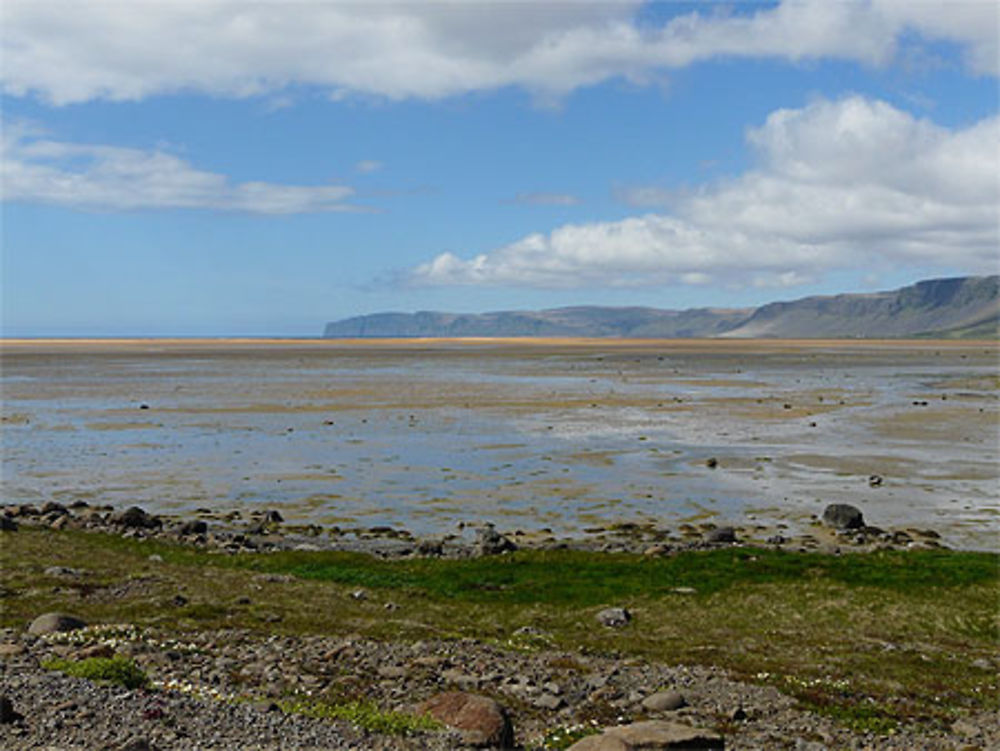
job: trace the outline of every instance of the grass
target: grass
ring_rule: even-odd
[[[97,682],[106,682],[132,689],[144,687],[148,684],[148,678],[143,670],[131,660],[120,655],[108,658],[94,657],[76,661],[61,659],[54,659],[43,662],[42,667],[47,670],[56,670],[71,676],[82,678]]]
[[[278,706],[285,714],[299,714],[320,719],[343,720],[370,731],[390,735],[402,735],[439,730],[445,727],[429,715],[419,715],[393,711],[381,710],[374,702],[357,700],[340,703],[330,703],[317,699],[292,698],[279,701]]]
[[[772,683],[810,707],[856,728],[882,732],[902,722],[948,723],[965,712],[1000,708],[996,675],[973,665],[979,658],[993,659],[1000,636],[1000,558],[995,554],[947,551],[895,551],[837,556],[743,549],[692,552],[664,558],[559,551],[518,553],[497,558],[460,560],[421,559],[386,561],[351,553],[288,552],[229,556],[162,542],[138,541],[102,534],[25,528],[0,539],[0,625],[21,627],[40,612],[65,609],[91,622],[126,622],[166,629],[244,628],[263,633],[358,635],[379,639],[473,638],[517,649],[554,649],[603,653],[674,663],[719,665],[748,680]],[[611,605],[627,606],[636,618],[620,631],[594,627],[596,611]],[[76,580],[44,575],[48,566],[83,568],[91,573]],[[290,574],[290,581],[270,581],[260,574]],[[365,600],[349,596],[358,587],[368,590]]]

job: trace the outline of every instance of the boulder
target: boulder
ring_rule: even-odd
[[[823,513],[822,518],[825,524],[838,530],[863,528],[865,526],[862,512],[854,506],[847,504],[832,504],[827,506]]]
[[[178,534],[182,536],[205,534],[207,533],[208,525],[204,520],[189,520],[181,525],[178,530]]]
[[[631,614],[626,608],[616,607],[607,608],[599,612],[596,617],[599,622],[604,626],[612,628],[619,628],[626,625],[631,619]]]
[[[18,530],[18,525],[15,520],[6,514],[2,514],[0,517],[0,531],[9,532],[13,532]]]
[[[134,506],[112,515],[110,519],[111,523],[129,528],[144,529],[149,529],[158,527],[162,524],[159,520],[149,514],[139,507]]]
[[[724,749],[723,737],[713,731],[665,721],[646,721],[606,729],[602,734],[586,737],[569,747],[569,751],[654,751],[674,749]]]
[[[73,616],[55,612],[50,612],[39,616],[33,620],[28,629],[28,633],[35,635],[40,635],[49,633],[71,631],[84,628],[88,625],[82,620]]]
[[[492,524],[488,524],[477,531],[476,544],[476,553],[481,556],[495,555],[516,550],[517,548],[516,544],[495,530]]]
[[[683,695],[675,691],[661,691],[646,697],[641,703],[643,708],[649,711],[654,712],[674,711],[688,705]]]
[[[444,724],[459,731],[464,742],[469,745],[485,747],[513,748],[514,740],[513,727],[505,710],[495,701],[486,697],[462,692],[444,692],[436,695],[417,706],[418,713],[427,714]]]
[[[737,541],[736,533],[734,528],[729,526],[725,526],[706,531],[704,538],[706,542],[713,543],[733,543]]]

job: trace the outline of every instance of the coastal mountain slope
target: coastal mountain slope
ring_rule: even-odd
[[[928,280],[895,290],[871,293],[808,297],[788,302],[777,302],[750,309],[708,309],[671,310],[645,307],[611,307],[583,306],[534,311],[506,311],[472,314],[434,312],[370,314],[328,323],[323,336],[330,338],[447,337],[554,337],[690,338],[695,337],[758,338],[869,338],[941,336],[959,338],[997,338],[1000,321],[1000,279],[997,275]]]

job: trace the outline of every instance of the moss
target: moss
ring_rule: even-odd
[[[428,715],[418,715],[379,709],[374,702],[357,700],[340,703],[329,703],[315,699],[292,698],[277,702],[280,709],[287,714],[298,714],[320,719],[344,721],[373,732],[394,735],[404,735],[443,729],[443,725]]]
[[[141,688],[148,684],[148,678],[144,671],[131,660],[122,656],[115,656],[110,658],[93,657],[77,661],[62,659],[54,659],[43,662],[42,667],[48,670],[54,670],[62,672],[68,675],[98,682],[106,682],[122,686],[131,689]]]

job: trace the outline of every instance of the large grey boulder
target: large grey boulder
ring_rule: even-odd
[[[86,622],[74,616],[68,615],[62,613],[50,612],[39,616],[33,620],[28,629],[28,633],[35,635],[39,635],[57,632],[71,631],[81,629],[87,626]]]
[[[832,504],[827,506],[823,513],[822,519],[825,524],[839,530],[863,528],[865,525],[862,512],[854,506],[847,504]]]
[[[697,728],[673,722],[653,720],[608,728],[601,734],[586,737],[569,747],[569,751],[656,751],[674,749],[724,749],[724,738],[713,731]]]

